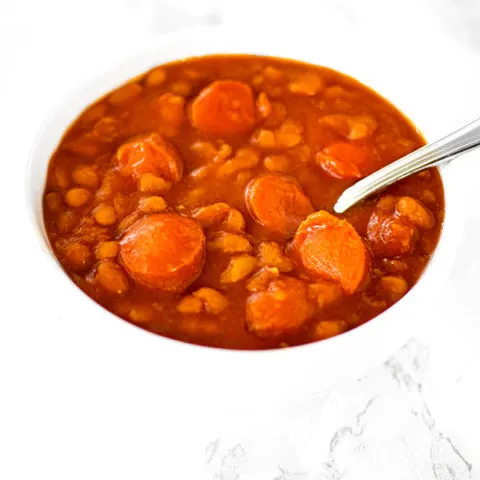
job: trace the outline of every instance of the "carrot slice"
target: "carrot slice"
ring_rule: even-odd
[[[294,238],[291,249],[295,258],[313,278],[324,278],[338,282],[346,293],[352,294],[360,287],[368,272],[370,265],[370,257],[362,239],[348,221],[339,219],[325,211],[319,211],[309,216],[300,226]]]
[[[286,237],[293,235],[300,223],[314,210],[309,198],[306,196],[298,182],[292,177],[286,175],[274,174],[266,174],[253,179],[248,185],[245,194],[246,203],[250,214],[260,225],[273,232]]]
[[[316,161],[323,169],[327,173],[331,176],[338,179],[357,178],[361,178],[369,169],[369,163],[375,155],[371,147],[367,145],[355,145],[342,142],[331,144],[316,154]]]
[[[116,157],[119,166],[124,174],[139,178],[142,174],[149,173],[163,178],[171,182],[178,182],[182,176],[183,168],[183,160],[173,144],[158,134],[153,133],[149,135],[144,136],[123,145],[117,150]]]
[[[246,131],[252,128],[255,122],[255,104],[253,94],[251,88],[246,84],[238,81],[224,80],[219,80],[213,82],[202,90],[193,102],[191,108],[191,121],[193,126],[207,133],[222,135],[227,134],[234,134]]]
[[[120,242],[120,258],[124,267],[132,278],[139,283],[147,287],[174,292],[181,292],[197,278],[202,269],[205,256],[205,237],[201,228],[194,220],[175,214],[155,214],[141,218],[134,223]]]

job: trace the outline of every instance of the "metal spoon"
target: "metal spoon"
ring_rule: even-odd
[[[352,186],[346,189],[338,199],[334,207],[335,212],[342,213],[352,206],[374,193],[408,176],[449,161],[480,146],[480,118],[479,118],[450,134],[432,143],[428,144],[392,163],[361,180]]]

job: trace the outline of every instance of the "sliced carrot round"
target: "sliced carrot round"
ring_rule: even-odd
[[[338,282],[346,293],[352,294],[360,287],[368,272],[370,265],[370,256],[363,241],[354,228],[348,221],[339,219],[325,211],[319,211],[309,216],[299,227],[293,241],[291,251],[298,263],[314,278],[323,278]]]
[[[139,178],[142,174],[149,173],[161,177],[170,182],[178,182],[182,176],[183,168],[183,163],[182,158],[173,144],[158,134],[152,133],[152,134],[141,137],[123,145],[117,150],[116,157],[119,166],[124,174]]]
[[[286,175],[274,174],[266,174],[253,179],[248,185],[245,194],[246,203],[250,214],[260,225],[273,232],[286,237],[293,235],[300,223],[314,210],[309,198],[305,194],[297,181],[292,177]]]
[[[293,333],[312,316],[314,312],[313,307],[308,298],[308,293],[307,284],[300,280],[290,277],[285,276],[272,281],[268,286],[267,290],[251,294],[247,299],[246,308],[246,321],[247,329],[252,332],[261,337],[276,337]]]
[[[225,134],[234,134],[246,131],[252,128],[255,122],[255,104],[253,94],[251,88],[246,84],[242,82],[229,80],[219,80],[213,82],[202,90],[193,102],[191,108],[191,121],[193,126],[207,133],[222,135]]]
[[[340,179],[350,179],[361,178],[369,169],[369,163],[374,156],[374,151],[369,145],[356,145],[342,142],[332,144],[316,154],[316,163],[321,166],[326,173],[335,178]]]
[[[142,218],[133,224],[120,242],[120,258],[129,275],[137,282],[147,287],[174,292],[181,292],[197,278],[202,269],[205,256],[205,237],[201,228],[194,220],[175,214],[155,214]]]

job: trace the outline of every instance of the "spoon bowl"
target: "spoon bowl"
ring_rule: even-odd
[[[368,176],[345,190],[338,199],[334,207],[335,213],[343,213],[351,207],[369,196],[396,182],[421,171],[450,161],[480,146],[480,118],[479,118],[448,135],[432,143],[426,145],[392,163]]]

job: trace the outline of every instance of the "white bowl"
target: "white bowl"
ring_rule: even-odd
[[[119,370],[126,366],[125,354],[128,350],[128,372],[142,372],[142,378],[149,382],[148,393],[161,399],[166,388],[173,388],[179,393],[212,396],[226,396],[243,400],[318,393],[347,379],[359,377],[392,354],[410,338],[418,322],[429,321],[428,309],[442,290],[455,254],[456,242],[462,226],[463,205],[458,175],[452,165],[442,169],[446,200],[445,221],[440,241],[431,261],[415,287],[400,301],[382,314],[358,328],[328,340],[292,348],[264,351],[234,351],[197,346],[151,334],[120,319],[96,304],[71,282],[60,267],[49,245],[42,221],[42,197],[49,159],[68,126],[87,105],[125,81],[159,64],[191,56],[220,53],[244,53],[268,55],[295,59],[330,67],[353,76],[383,95],[414,121],[427,138],[435,138],[441,130],[438,114],[432,107],[444,85],[435,70],[422,69],[423,54],[396,55],[392,45],[384,46],[385,55],[378,44],[373,52],[367,40],[355,39],[355,46],[360,53],[352,53],[351,41],[335,42],[317,32],[318,44],[295,42],[283,35],[238,32],[217,27],[168,35],[113,70],[102,75],[81,88],[54,110],[33,147],[28,172],[27,187],[28,203],[36,234],[45,254],[47,268],[56,268],[55,284],[49,286],[73,302],[71,308],[82,313],[83,321],[74,328],[87,349],[92,338],[104,347],[103,354],[91,359],[90,365],[107,360]],[[399,73],[407,68],[422,71],[416,82]]]

